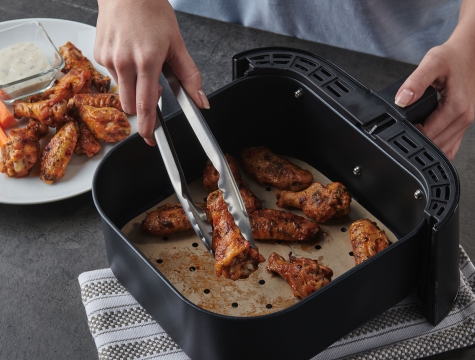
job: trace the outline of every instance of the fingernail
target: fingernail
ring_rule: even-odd
[[[202,103],[202,106],[206,109],[210,109],[210,105],[208,100],[205,94],[202,90],[198,90],[198,94]]]
[[[406,107],[414,97],[414,92],[407,88],[404,88],[395,99],[395,104],[401,107]]]

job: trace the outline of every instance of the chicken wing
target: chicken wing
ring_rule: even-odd
[[[101,148],[100,142],[97,138],[91,131],[84,123],[80,118],[77,122],[78,134],[78,138],[74,152],[77,155],[81,155],[85,154],[90,158],[99,152]]]
[[[319,230],[319,226],[318,224],[303,217],[287,212],[271,209],[261,209],[250,214],[250,222],[253,236],[255,240],[273,240],[296,241],[305,241],[310,240],[315,237]]]
[[[329,268],[318,263],[318,261],[306,258],[297,258],[289,254],[289,262],[286,262],[284,258],[273,251],[269,256],[267,269],[277,273],[286,280],[286,281],[290,286],[295,296],[298,296],[303,299],[329,283],[334,272]]]
[[[119,94],[99,93],[86,93],[82,94],[76,94],[67,106],[72,106],[71,101],[73,101],[75,106],[83,105],[87,105],[98,108],[107,107],[111,107],[123,112],[122,106],[121,105],[120,98]]]
[[[235,225],[233,217],[229,212],[220,190],[211,193],[208,197],[207,204],[213,223],[213,249],[215,256],[215,270],[218,277],[222,275],[226,278],[236,280],[249,277],[253,272],[257,270],[259,263],[264,262],[265,258],[258,253],[258,248],[252,248],[247,240],[244,239],[239,228]]]
[[[42,100],[53,99],[60,98],[67,101],[82,90],[84,86],[88,86],[90,83],[90,78],[91,76],[90,71],[86,70],[72,69],[60,79],[57,82],[54,86],[47,90],[39,94],[32,95],[28,99],[29,102],[34,102]]]
[[[353,250],[353,254],[355,261],[355,265],[359,264],[388,247],[391,243],[383,230],[380,230],[376,223],[368,219],[362,219],[356,221],[351,224],[349,232],[350,234],[350,239]]]
[[[161,236],[165,236],[185,231],[192,229],[192,226],[187,217],[181,205],[179,204],[166,204],[159,207],[155,210],[147,213],[145,219],[142,221],[141,226],[142,230],[151,235]],[[200,207],[209,215],[209,212],[206,204],[196,204]]]
[[[131,130],[131,126],[125,113],[111,107],[98,108],[87,105],[80,105],[76,106],[74,102],[69,104],[77,109],[79,116],[82,120],[97,138],[106,142],[117,142],[122,140],[130,134]]]
[[[26,117],[37,120],[51,127],[60,127],[65,121],[65,117],[67,113],[67,101],[57,97],[58,98],[44,100],[32,103],[24,101],[18,101],[13,104],[14,117],[18,119],[24,117]]]
[[[231,155],[227,154],[225,156],[228,162],[231,171],[238,187],[245,206],[248,213],[249,214],[253,213],[254,211],[262,208],[262,203],[248,187],[243,180],[237,163],[235,159]],[[220,176],[218,172],[209,160],[203,172],[203,183],[205,190],[209,192],[209,193],[218,189],[218,181]]]
[[[59,51],[65,61],[65,65],[63,69],[64,72],[68,72],[73,69],[87,70],[90,71],[92,84],[95,87],[102,93],[106,93],[109,89],[111,80],[110,77],[104,75],[97,71],[93,65],[87,57],[83,56],[82,52],[73,44],[71,42],[67,42],[67,43],[59,48]]]
[[[36,163],[40,156],[40,144],[39,140],[49,132],[49,129],[47,125],[31,120],[27,126],[17,129],[12,129],[9,133],[8,138],[8,142],[4,145],[0,147],[0,172],[5,173],[10,177],[16,177],[18,178],[27,176],[31,169]]]
[[[41,155],[41,163],[40,178],[46,183],[51,184],[62,178],[73,153],[77,140],[77,131],[76,126],[73,121],[69,121],[61,127],[46,146]]]
[[[284,158],[278,156],[265,147],[261,146],[259,147],[249,147],[244,149],[241,154],[241,158],[245,169],[259,184],[264,185],[268,184],[284,190],[299,191],[307,188],[313,181],[313,176],[310,171],[303,169]]]
[[[329,183],[326,187],[316,181],[305,190],[299,192],[295,192],[282,190],[276,190],[277,204],[279,207],[292,208],[301,208],[307,217],[315,219],[316,222],[321,223],[333,218],[340,218],[349,214],[350,210],[351,196],[344,186],[338,182]]]

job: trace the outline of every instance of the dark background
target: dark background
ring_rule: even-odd
[[[70,199],[42,205],[0,205],[0,359],[97,359],[97,351],[87,325],[87,320],[80,296],[80,290],[77,278],[82,272],[108,267],[100,219],[92,200],[91,192]],[[187,48],[203,75],[203,88],[207,95],[231,81],[231,58],[233,54],[253,48],[272,46],[281,46],[297,48],[315,53],[335,63],[364,84],[375,90],[381,89],[411,72],[415,67],[411,65],[319,44],[184,14],[176,13]],[[38,1],[16,0],[1,0],[0,5],[0,21],[27,18],[59,18],[95,25],[97,17],[97,4],[95,0],[46,0]],[[475,222],[475,180],[475,126],[467,131],[454,164],[460,175],[461,187],[460,214],[460,242],[471,258],[475,260],[475,248],[471,227]],[[475,359],[475,346],[431,357],[432,360],[453,359]]]

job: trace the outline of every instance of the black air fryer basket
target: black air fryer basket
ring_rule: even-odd
[[[393,306],[416,289],[427,307],[427,318],[434,324],[439,323],[448,312],[457,294],[459,283],[458,252],[458,218],[459,180],[454,168],[444,154],[410,123],[423,120],[434,108],[437,102],[435,90],[428,90],[420,101],[404,110],[391,104],[398,84],[378,93],[372,91],[326,60],[307,52],[282,48],[262,48],[241,53],[233,57],[233,81],[210,96],[211,109],[203,113],[223,152],[237,154],[246,146],[265,145],[275,152],[305,161],[331,180],[342,182],[357,201],[378,218],[397,236],[398,241],[380,253],[348,271],[315,293],[286,309],[263,316],[238,317],[221,315],[202,309],[186,299],[120,230],[128,222],[172,194],[173,189],[157,148],[148,146],[137,134],[118,144],[101,163],[94,178],[93,193],[95,204],[102,217],[108,259],[115,276],[192,359],[308,359],[359,326]],[[166,121],[187,179],[191,182],[201,177],[206,157],[181,110],[167,117]]]

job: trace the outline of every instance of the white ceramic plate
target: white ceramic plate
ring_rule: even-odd
[[[106,153],[111,150],[114,144],[101,142],[102,150],[91,159],[84,155],[80,156],[74,154],[67,168],[64,177],[52,185],[47,185],[39,179],[39,168],[38,164],[33,168],[29,176],[24,178],[9,178],[6,174],[0,173],[0,203],[11,204],[35,204],[51,202],[72,197],[91,190],[93,176],[97,166]],[[0,23],[0,30],[28,21],[35,20],[41,23],[53,42],[58,47],[63,45],[68,41],[72,42],[94,65],[102,74],[110,75],[106,69],[95,62],[93,56],[93,50],[95,38],[95,28],[85,24],[71,21],[56,19],[22,19]],[[133,134],[137,131],[135,116],[129,116]],[[23,119],[18,122],[18,127],[22,127],[28,124],[28,119]],[[42,139],[42,148],[47,140]],[[111,82],[111,90],[116,84]]]

